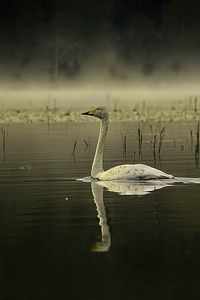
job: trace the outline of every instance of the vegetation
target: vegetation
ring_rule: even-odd
[[[189,99],[176,101],[171,106],[159,105],[159,106],[154,103],[148,104],[148,102],[144,102],[141,104],[136,104],[128,109],[118,108],[114,103],[114,107],[110,111],[110,117],[111,121],[128,121],[126,122],[135,121],[139,122],[154,121],[162,122],[167,121],[168,122],[179,121],[198,121],[200,118],[200,110],[198,106],[198,97],[190,98]],[[50,106],[49,104],[42,108],[37,110],[32,110],[6,109],[5,103],[0,110],[0,123],[46,123],[49,128],[50,123],[82,122],[94,122],[93,118],[85,118],[81,116],[81,112],[73,110],[70,108],[65,109],[60,109],[56,105]],[[159,134],[159,146],[160,144],[159,152],[161,152],[162,143],[164,136],[164,130],[162,127]],[[142,138],[140,128],[138,132],[139,146],[142,142]],[[193,139],[192,132],[191,134],[191,140]]]

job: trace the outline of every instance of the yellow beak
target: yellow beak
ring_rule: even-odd
[[[96,108],[91,109],[90,111],[82,113],[82,115],[92,115],[90,116],[95,115],[96,111]]]

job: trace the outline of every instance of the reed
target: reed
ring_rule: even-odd
[[[90,137],[88,137],[88,139],[89,140],[83,139],[85,146],[84,151],[86,151],[88,149],[90,153]]]
[[[76,153],[77,143],[77,139],[74,141],[72,154],[75,166],[78,168],[78,166],[76,158]]]
[[[153,136],[153,127],[154,126],[150,125],[151,136]]]
[[[192,152],[193,146],[193,132],[194,131],[190,130],[190,140],[191,150]]]
[[[6,146],[8,133],[8,129],[4,127],[2,127],[1,130],[2,139],[2,143],[3,159],[5,163],[6,160]]]
[[[159,138],[158,153],[159,158],[160,157],[162,145],[164,140],[165,132],[165,128],[164,127],[160,130],[159,134]]]
[[[154,134],[153,138],[152,149],[153,147],[153,152],[154,164],[156,164],[156,148],[157,140],[157,136],[158,135]]]
[[[123,150],[124,158],[126,162],[126,158],[127,144],[127,138],[125,134],[124,136],[121,130],[121,138]]]
[[[48,129],[49,129],[50,125],[50,109],[48,104],[46,107],[45,113],[46,111],[46,121]]]
[[[77,145],[77,138],[74,142],[72,154],[73,154],[74,157],[75,155],[75,153]]]
[[[197,123],[196,138],[195,153],[195,162],[198,167],[199,164],[199,154],[200,148],[199,144],[200,130],[199,122]]]
[[[155,129],[155,133],[153,133],[153,129],[152,125],[150,125],[151,133],[151,139],[150,141],[153,155],[154,165],[156,165],[156,159],[157,161],[156,153],[157,139],[157,135],[156,133],[158,125],[157,125]]]
[[[194,99],[194,109],[195,115],[197,113],[198,109],[198,100],[196,96]]]
[[[141,130],[142,129],[138,128],[138,148],[139,158],[139,162],[143,161],[142,160],[142,148],[143,136],[141,132]]]
[[[85,151],[86,151],[88,147],[89,146],[87,141],[84,139],[83,140],[85,144],[84,152]]]

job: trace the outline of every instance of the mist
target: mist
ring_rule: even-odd
[[[199,95],[200,65],[200,48],[199,33],[200,7],[197,1],[160,0],[148,2],[144,1],[124,2],[111,0],[107,1],[80,1],[76,4],[72,1],[62,2],[54,1],[32,1],[28,2],[15,0],[10,4],[4,3],[1,8],[0,55],[0,102],[9,107],[23,107],[27,108],[44,105],[50,101],[56,101],[62,107],[67,105],[71,107],[100,103],[106,104],[113,103],[127,105],[140,101],[162,101],[167,99],[171,101]]]

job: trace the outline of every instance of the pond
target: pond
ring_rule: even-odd
[[[173,184],[160,182],[146,183],[139,183],[132,186],[124,184],[102,185],[98,182],[82,181],[76,180],[90,175],[90,169],[95,149],[99,123],[87,123],[50,125],[48,129],[45,124],[13,124],[8,127],[5,148],[1,149],[0,166],[0,274],[1,285],[0,299],[130,299],[195,299],[199,296],[200,260],[200,184],[184,183]],[[132,163],[141,161],[178,177],[196,178],[200,177],[200,172],[197,158],[195,161],[195,138],[196,126],[195,122],[160,123],[111,123],[106,146],[104,159],[106,168],[123,163]],[[159,140],[159,132],[164,126],[165,134],[160,155],[158,155],[158,141],[156,145],[156,153],[153,153],[152,140],[154,136]],[[138,125],[143,135],[142,153],[138,154]],[[123,143],[125,137],[126,148]]]

